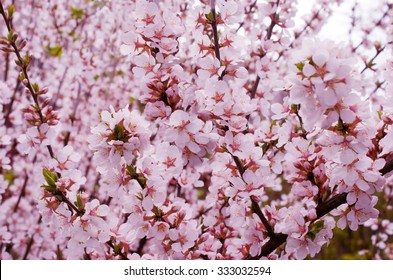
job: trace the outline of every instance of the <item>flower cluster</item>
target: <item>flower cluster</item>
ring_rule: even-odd
[[[342,230],[344,235],[368,226],[369,244],[357,239],[355,257],[393,259],[392,206],[393,132],[391,32],[386,30],[391,22],[391,2],[383,0],[379,5],[380,17],[361,18],[353,7],[350,41],[340,44],[322,37],[320,30],[341,0],[334,1],[318,0],[302,24],[298,24],[297,0],[250,0],[182,1],[178,0],[98,1],[61,0],[40,2],[0,0],[0,51],[0,259],[299,259],[321,257],[320,252],[334,248],[335,232]]]

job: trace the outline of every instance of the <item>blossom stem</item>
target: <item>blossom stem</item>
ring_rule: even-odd
[[[11,124],[10,116],[12,112],[12,108],[15,100],[16,99],[16,95],[19,88],[21,82],[18,78],[15,86],[14,91],[9,104],[5,107],[3,108],[6,108],[6,112],[4,115],[4,123],[6,127],[11,127],[12,123]]]
[[[27,69],[29,62],[30,61],[25,62],[20,53],[19,50],[18,46],[16,44],[16,40],[11,39],[13,40],[9,40],[9,44],[12,48],[19,62],[24,78],[27,82],[25,84],[26,87],[30,93],[34,101],[37,113],[38,113],[40,121],[41,124],[46,123],[45,122],[41,108],[39,103],[38,96],[35,91],[30,81],[29,75],[28,74]],[[3,6],[2,1],[0,1],[0,13],[1,13],[6,25],[8,32],[12,32],[11,24],[10,20],[5,13]],[[54,153],[52,148],[51,145],[47,145],[47,148],[51,158],[54,158]]]
[[[299,121],[301,132],[302,130],[302,136],[305,140],[306,138],[307,133],[306,130],[304,129],[303,120],[301,116],[300,117],[299,110],[301,105],[296,105],[295,114],[297,117]]]
[[[25,194],[25,192],[29,178],[30,177],[26,174],[25,173],[24,181],[21,191],[18,197],[18,199],[14,207],[13,212],[16,213],[18,209],[21,199]]]
[[[252,204],[252,208],[253,212],[257,214],[258,218],[259,217],[266,229],[269,237],[274,238],[275,234],[273,229],[268,221],[261,210],[258,204],[252,196],[251,198]]]
[[[220,57],[219,45],[219,41],[217,27],[216,15],[216,11],[214,6],[211,7],[211,11],[213,18],[212,22],[211,20],[211,25],[213,30],[214,44],[215,53],[216,57],[219,61],[221,60]]]
[[[9,57],[10,57],[9,53],[6,53],[6,59],[4,75],[4,81],[7,81],[8,80],[8,76],[9,68],[10,61]]]
[[[384,175],[385,175],[390,172],[393,171],[393,159],[391,159],[387,161],[384,166],[380,171],[381,174]]]
[[[257,76],[252,88],[251,93],[250,95],[252,99],[255,98],[255,97],[257,90],[260,80],[260,78],[261,77]]]
[[[252,13],[253,12],[253,8],[256,6],[257,2],[257,0],[255,0],[250,6],[248,11],[245,12],[246,15],[248,15]],[[245,23],[245,21],[243,21],[236,30],[237,33],[241,28],[242,28]]]
[[[384,46],[379,48],[377,48],[377,51],[375,55],[367,62],[364,63],[366,64],[360,73],[362,74],[364,72],[368,69],[372,69],[373,64],[375,59],[379,56],[379,54],[383,52],[387,45]]]
[[[277,12],[275,12],[272,17],[270,26],[268,28],[266,38],[268,40],[272,39],[271,38],[274,27],[275,26],[277,22],[276,23],[276,18]],[[280,3],[280,0],[277,0],[276,5],[278,7]]]
[[[146,235],[144,238],[143,236],[142,240],[141,238],[138,245],[137,252],[140,255],[142,255],[142,251],[147,241]]]
[[[34,242],[34,233],[29,239],[25,252],[22,259],[25,260],[27,259],[27,257],[29,254],[31,250],[32,246]],[[42,220],[42,216],[40,215],[38,220],[37,223],[38,225],[41,224]]]
[[[276,19],[277,12],[275,12],[272,16],[271,22],[267,30],[266,39],[266,40],[270,40],[275,26],[277,24]],[[257,74],[257,77],[252,88],[250,95],[252,99],[255,98],[258,87],[260,80],[260,78]],[[280,0],[277,0],[276,5],[278,7],[280,3]],[[265,55],[264,53],[263,57]]]
[[[76,207],[60,190],[58,193],[57,191],[55,195],[59,195],[60,197],[60,201],[64,202],[74,211],[80,216],[82,216],[84,213],[84,211],[82,211],[77,208]]]
[[[382,22],[383,19],[388,16],[388,15],[390,11],[393,7],[393,4],[387,4],[387,8],[385,12],[384,13],[375,24],[375,27],[380,26]],[[355,46],[357,47],[353,47],[352,50],[353,53],[357,51],[357,49],[365,43],[367,37],[365,36],[362,40],[362,41],[358,43],[359,44]]]
[[[117,252],[119,251],[115,248],[115,246],[111,240],[109,241],[106,242],[106,243],[109,247],[113,249],[115,255],[119,255],[123,260],[128,260],[128,257],[121,251]]]
[[[252,211],[257,214],[267,231],[269,237],[273,238],[275,235],[274,231],[272,227],[269,222],[264,215],[260,207],[254,198],[251,196],[250,198],[252,203],[251,206]],[[230,153],[236,165],[243,180],[244,182],[243,175],[246,169],[243,165],[240,159],[236,156]]]

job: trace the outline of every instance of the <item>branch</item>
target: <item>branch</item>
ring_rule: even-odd
[[[347,203],[346,198],[348,193],[342,193],[332,197],[332,198],[318,205],[316,209],[317,215],[317,220],[327,214],[341,205]],[[285,243],[288,236],[285,234],[278,233],[280,234],[276,234],[271,238],[270,238],[268,242],[263,245],[261,249],[261,253],[259,254],[258,258],[265,256],[267,256],[275,250],[280,246]],[[387,161],[384,167],[380,170],[380,174],[385,175],[393,170],[393,158],[392,160]]]
[[[260,207],[254,198],[252,196],[250,197],[251,201],[251,208],[253,212],[257,214],[267,231],[269,237],[274,238],[275,234],[273,229],[269,222],[264,215]],[[235,163],[240,174],[241,178],[244,182],[243,175],[246,169],[239,158],[228,151],[227,151],[232,157]]]
[[[213,18],[212,22],[211,20],[211,25],[213,30],[214,44],[214,48],[216,57],[219,61],[221,60],[220,58],[219,43],[217,27],[216,14],[215,7],[215,1],[212,1],[214,4],[211,5],[211,11]]]
[[[248,15],[252,13],[253,11],[253,9],[256,5],[257,4],[257,0],[256,0],[250,5],[248,13],[246,10],[245,15]],[[242,28],[245,23],[245,21],[243,21],[236,30],[237,33],[241,28]]]
[[[24,179],[24,182],[20,193],[18,197],[18,199],[14,207],[13,212],[16,213],[19,207],[19,206],[21,199],[25,194],[26,189],[29,178],[29,177],[26,172]]]
[[[260,81],[260,77],[258,75],[256,79],[256,80],[252,88],[250,96],[251,96],[251,99],[255,98],[258,86]]]
[[[274,236],[275,238],[275,234],[273,229],[268,221],[261,210],[257,202],[251,197],[252,204],[252,208],[253,212],[257,214],[258,218],[259,217],[266,229],[269,237],[273,238]]]
[[[20,84],[21,82],[19,78],[17,78],[17,80],[11,100],[9,104],[3,108],[4,116],[5,121],[4,122],[6,127],[10,127],[12,126],[12,122],[11,121],[10,116],[12,112],[12,108],[15,101],[17,92]]]
[[[3,18],[9,33],[8,40],[9,46],[11,46],[13,50],[17,57],[17,65],[21,68],[24,78],[23,83],[30,93],[34,101],[37,113],[38,113],[41,125],[45,122],[42,111],[38,99],[38,92],[36,92],[30,80],[27,70],[31,57],[26,54],[26,58],[22,58],[22,56],[20,52],[26,44],[26,41],[22,40],[21,42],[17,41],[17,34],[14,33],[11,27],[11,16],[7,15],[4,10],[2,2],[0,0],[0,12]],[[54,153],[51,145],[48,145],[47,148],[51,158],[54,158]]]
[[[266,40],[270,40],[273,32],[274,27],[276,24],[276,18],[277,12],[275,12],[272,17],[270,25],[267,30]],[[252,88],[250,95],[252,99],[255,98],[255,97],[260,80],[260,76],[259,78],[258,74],[255,82]],[[277,0],[276,4],[277,8],[281,0]],[[263,57],[265,55],[264,53]]]
[[[59,200],[57,201],[63,202],[67,204],[69,208],[76,212],[79,216],[83,216],[85,212],[85,210],[80,210],[67,198],[63,192],[59,191],[55,193],[55,197]],[[60,197],[57,197],[58,196]]]
[[[388,160],[385,164],[385,165],[380,171],[381,174],[384,175],[385,175],[390,172],[393,171],[393,159]]]
[[[113,249],[114,253],[114,254],[119,256],[124,260],[128,260],[128,258],[121,250],[119,251],[115,246],[112,241],[107,241],[106,243],[109,247]]]
[[[375,24],[374,27],[374,28],[381,25],[383,19],[388,15],[390,11],[393,7],[393,4],[387,4],[387,9],[384,13]],[[367,36],[365,36],[362,40],[357,46],[352,48],[352,52],[356,52],[356,51],[360,46],[366,42],[366,40]],[[365,34],[367,35],[369,34]]]
[[[27,259],[27,257],[31,250],[32,246],[34,242],[34,232],[33,234],[29,239],[25,252],[22,259],[25,260]],[[38,220],[37,223],[38,225],[41,224],[42,220],[42,216],[40,215]]]
[[[368,62],[366,60],[365,63],[365,67],[362,69],[361,74],[367,70],[368,69],[375,70],[371,68],[376,64],[374,64],[374,60],[378,57],[380,53],[382,53],[385,48],[386,48],[387,44],[385,46],[381,47],[376,47],[377,52],[376,53]]]

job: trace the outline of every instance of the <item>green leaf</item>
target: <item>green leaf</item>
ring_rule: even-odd
[[[38,92],[39,90],[39,85],[37,83],[33,83],[32,86],[35,92]]]
[[[129,171],[130,176],[132,176],[136,175],[136,167],[132,165],[127,165],[127,168],[126,166],[128,173]]]
[[[296,112],[298,111],[298,105],[296,104],[292,104],[291,107],[291,111]]]
[[[84,205],[81,197],[80,194],[77,194],[76,199],[77,199],[74,203],[76,207],[77,207],[79,211],[84,211]]]
[[[14,41],[13,40],[14,34],[13,28],[12,30],[11,28],[8,34],[7,40],[10,42]]]
[[[142,201],[144,198],[143,194],[140,192],[139,192],[135,195],[138,200]]]
[[[22,57],[22,61],[25,67],[26,66],[29,64],[30,60],[30,58],[28,52],[26,52],[25,56]]]
[[[8,17],[11,18],[12,17],[15,10],[15,5],[12,5],[8,7]]]
[[[298,70],[302,72],[303,71],[304,63],[302,62],[300,62],[294,65],[296,66]]]
[[[9,185],[12,185],[14,182],[15,178],[16,178],[18,177],[14,174],[13,170],[4,170],[3,172],[3,176],[6,181],[8,181]]]
[[[204,200],[206,197],[206,189],[204,188],[197,188],[196,191],[197,191],[196,193],[198,200]]]
[[[324,227],[324,221],[320,220],[322,221],[319,221],[315,223],[314,223],[312,228],[313,232],[317,233],[321,231]]]
[[[277,120],[273,120],[270,125],[270,129],[271,129],[275,126],[277,125]]]
[[[58,181],[58,177],[57,174],[50,171],[46,169],[43,169],[43,175],[46,181],[49,186],[50,187],[56,189],[56,182]]]
[[[151,211],[155,214],[156,218],[159,218],[163,216],[163,211],[161,209],[154,205],[152,210]]]
[[[71,6],[71,17],[77,20],[79,20],[83,18],[85,14],[83,10],[81,9],[79,9],[75,7]]]
[[[129,138],[129,133],[125,130],[124,126],[120,124],[116,124],[113,131],[112,136],[112,137],[114,140],[118,140],[123,142],[127,142],[130,137]]]
[[[62,47],[59,45],[57,45],[53,47],[49,46],[51,45],[49,43],[46,47],[46,49],[51,56],[56,57],[61,57],[62,55],[62,51],[63,53]]]
[[[205,14],[206,19],[210,20],[208,21],[213,21],[214,17],[213,19],[213,13],[211,12],[207,14]]]
[[[228,152],[229,151],[225,145],[222,145],[221,148],[226,152]]]
[[[42,188],[46,191],[51,193],[55,193],[57,189],[56,190],[56,185],[55,187],[48,185],[41,185],[41,189]]]
[[[314,241],[316,237],[316,235],[312,232],[310,232],[306,235],[313,241]]]

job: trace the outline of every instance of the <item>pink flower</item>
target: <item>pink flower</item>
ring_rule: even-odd
[[[196,221],[191,221],[189,222],[180,224],[180,227],[176,229],[170,229],[169,232],[169,237],[173,242],[171,246],[172,250],[176,252],[183,252],[190,248],[194,245],[196,240],[198,236],[198,232],[197,228]]]
[[[21,152],[29,155],[29,157],[32,157],[34,150],[38,147],[43,147],[51,145],[56,135],[56,133],[54,129],[50,127],[46,122],[38,127],[32,127],[27,130],[26,134],[21,135],[18,139],[19,143],[18,147]]]

